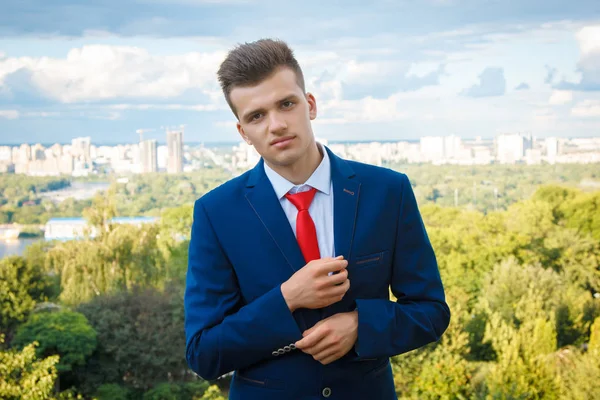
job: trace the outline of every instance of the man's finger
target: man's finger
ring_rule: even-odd
[[[304,331],[303,333],[303,337],[305,337],[311,334],[316,329],[323,324],[326,320],[322,320],[318,322],[315,325],[309,329]]]
[[[347,267],[349,261],[342,259],[337,258],[333,260],[325,263],[320,266],[320,271],[324,273],[335,272],[339,271]]]
[[[343,269],[339,271],[339,273],[331,275],[331,276],[326,278],[328,283],[328,284],[333,285],[341,284],[342,283],[347,279],[348,275],[347,269]]]
[[[298,348],[302,350],[303,349],[314,346],[317,343],[324,337],[326,336],[326,331],[320,328],[315,329],[312,333],[306,336],[302,339],[296,342],[295,345]]]
[[[327,359],[337,354],[339,350],[340,349],[338,349],[331,346],[329,347],[324,349],[320,351],[315,353],[313,356],[314,359],[320,362],[322,362]]]
[[[342,357],[343,356],[338,353],[336,353],[320,361],[322,365],[327,365],[333,362]]]
[[[312,355],[317,359],[319,359],[329,355],[337,350],[337,346],[330,341],[327,336],[325,338],[313,346],[308,348],[304,349],[304,351]],[[321,358],[317,358],[318,354],[322,354]]]

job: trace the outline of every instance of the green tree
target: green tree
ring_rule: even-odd
[[[556,362],[559,367],[560,377],[563,383],[562,392],[563,397],[575,400],[584,400],[596,398],[600,392],[600,318],[597,318],[591,328],[591,334],[587,351],[582,352],[578,349],[569,347],[561,350],[557,355]]]
[[[54,312],[41,312],[32,314],[27,322],[19,327],[13,341],[13,346],[21,348],[34,341],[39,343],[36,353],[38,357],[43,358],[52,355],[60,355],[60,361],[56,366],[59,373],[72,371],[74,367],[83,366],[96,347],[96,333],[83,314],[66,310]]]
[[[93,396],[99,400],[128,400],[130,392],[128,389],[116,384],[104,384],[99,387]]]
[[[466,357],[469,352],[469,338],[463,327],[466,316],[460,306],[451,307],[454,317],[439,343],[428,355],[419,374],[412,383],[411,392],[414,399],[466,399],[473,395],[473,389],[471,381],[476,368],[474,364],[467,361]]]
[[[560,208],[567,222],[567,226],[571,228],[576,229],[579,233],[591,235],[595,240],[600,240],[600,192],[592,193],[580,193],[575,197],[571,199],[568,203],[563,203]]]
[[[95,227],[100,230],[101,233],[110,231],[113,219],[117,214],[114,187],[112,187],[106,195],[102,193],[95,196],[90,207],[84,210],[83,214],[89,225]]]
[[[47,399],[51,397],[57,375],[56,365],[59,361],[59,356],[55,355],[40,359],[36,358],[36,350],[37,342],[34,342],[24,347],[21,351],[12,350],[4,351],[0,351],[0,398],[8,400],[32,400]],[[3,343],[3,336],[0,334],[0,343]]]
[[[98,335],[98,348],[85,369],[81,371],[82,388],[88,393],[93,393],[101,383],[115,383],[134,389],[148,390],[158,382],[174,381],[178,382],[185,381],[189,375],[184,355],[185,349],[185,338],[183,334],[183,298],[177,291],[168,288],[162,293],[155,289],[147,288],[113,295],[99,296],[88,303],[82,305],[77,309],[87,316]]]
[[[182,396],[182,389],[180,385],[167,383],[161,383],[154,388],[150,390],[143,395],[143,400],[181,400]]]
[[[26,320],[29,314],[38,302],[45,301],[52,292],[52,280],[43,270],[40,266],[21,257],[13,256],[0,260],[0,333],[4,333],[10,342],[16,326]]]
[[[162,215],[160,221],[160,230],[158,243],[165,265],[165,283],[173,282],[182,287],[185,285],[185,278],[187,271],[188,258],[189,238],[193,215],[193,205],[189,204],[177,208],[165,210]]]
[[[159,230],[158,224],[145,224],[140,227],[128,225],[115,225],[111,227],[96,238],[65,242],[57,245],[49,251],[47,261],[47,268],[60,278],[61,291],[60,298],[65,303],[75,305],[100,295],[131,290],[135,285],[150,286],[161,286],[166,279],[165,264],[158,242]]]
[[[485,378],[485,387],[484,392],[487,398],[540,399],[559,399],[560,385],[554,365],[551,361],[554,353],[557,349],[555,322],[552,318],[548,319],[542,308],[543,299],[542,294],[534,289],[530,289],[526,295],[519,300],[515,313],[515,317],[519,324],[507,322],[499,313],[492,312],[490,316],[486,330],[486,340],[490,340],[497,355],[497,362],[491,364]]]
[[[225,398],[222,394],[219,388],[215,385],[210,385],[202,397],[199,398],[199,400],[225,400]]]

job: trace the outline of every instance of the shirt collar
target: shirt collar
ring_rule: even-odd
[[[305,183],[300,185],[295,185],[280,175],[267,165],[267,162],[263,163],[265,172],[273,187],[278,199],[283,198],[292,188],[306,185],[310,186],[327,195],[330,195],[331,179],[331,171],[330,160],[327,151],[321,144],[317,143],[318,146],[323,155],[323,158],[320,164]]]

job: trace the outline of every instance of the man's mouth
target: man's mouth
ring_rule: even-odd
[[[271,145],[276,147],[279,148],[287,146],[294,138],[295,137],[290,136],[289,137],[285,137],[274,140],[271,144]]]

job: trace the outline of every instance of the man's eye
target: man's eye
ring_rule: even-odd
[[[261,114],[254,114],[251,118],[251,120],[258,120],[260,118]]]
[[[282,104],[284,108],[288,108],[292,106],[293,104],[294,103],[290,101],[286,101],[282,103]]]

